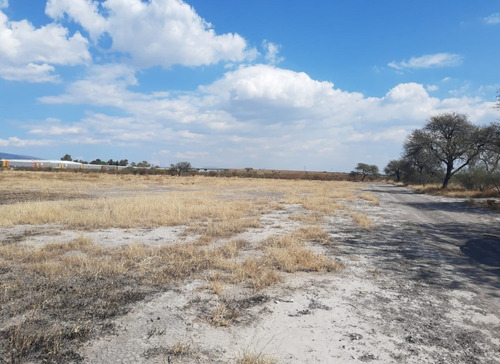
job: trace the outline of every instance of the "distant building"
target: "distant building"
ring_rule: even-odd
[[[68,169],[77,169],[100,170],[119,170],[127,167],[122,166],[112,165],[106,165],[84,164],[78,162],[57,160],[31,159],[2,158],[0,161],[0,167],[9,168],[30,168],[41,169],[45,168]]]
[[[214,172],[218,173],[222,172],[226,172],[229,170],[226,168],[191,168],[194,170],[198,172],[199,173],[207,173]]]

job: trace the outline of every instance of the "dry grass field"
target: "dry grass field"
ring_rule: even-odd
[[[458,198],[469,198],[473,199],[488,198],[496,198],[500,197],[500,194],[494,189],[488,189],[480,191],[478,190],[469,190],[459,185],[454,183],[450,183],[446,189],[442,189],[441,184],[434,183],[423,185],[418,185],[406,184],[401,182],[385,181],[388,183],[401,187],[407,187],[419,193],[427,194],[431,195]]]
[[[409,185],[408,187],[419,193],[432,195],[435,196],[441,196],[455,198],[466,198],[469,205],[496,211],[500,210],[500,194],[497,190],[489,189],[481,191],[475,190],[468,190],[461,186],[454,184],[450,184],[447,189],[443,190],[439,184],[430,184],[425,186],[419,185]]]
[[[156,293],[177,289],[187,282],[204,280],[203,289],[214,296],[199,316],[214,326],[224,327],[244,319],[247,308],[267,299],[266,291],[286,281],[287,275],[296,272],[328,272],[343,268],[334,258],[323,254],[322,246],[333,244],[323,227],[326,217],[339,214],[361,228],[371,228],[370,218],[350,209],[349,204],[359,199],[378,205],[375,195],[358,192],[358,184],[346,182],[289,180],[153,176],[73,173],[2,171],[0,175],[0,229],[7,231],[0,242],[0,363],[20,363],[29,361],[76,362],[82,359],[77,350],[82,343],[114,330],[113,319],[127,313],[136,302],[147,300]],[[105,231],[126,232],[135,229],[149,231],[168,227],[176,230],[178,234],[170,238],[159,237],[160,243],[152,244],[137,239],[113,245],[91,237],[93,232]],[[264,217],[290,210],[289,226],[276,226],[273,233],[259,238],[252,238],[252,232],[262,230],[265,224]],[[174,346],[161,348],[161,354],[175,357],[190,356],[192,350],[187,343],[179,342]],[[273,359],[246,351],[238,360],[242,363],[272,363]],[[223,293],[238,291],[240,298],[229,298]],[[63,231],[76,233],[73,238],[65,240]]]

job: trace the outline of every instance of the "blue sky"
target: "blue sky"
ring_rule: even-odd
[[[375,164],[382,168],[391,160],[399,157],[405,137],[414,129],[422,127],[430,116],[451,111],[467,114],[473,123],[484,124],[500,119],[500,111],[493,108],[500,85],[499,70],[500,1],[486,0],[397,1],[393,0],[285,0],[187,0],[0,0],[0,151],[56,159],[67,153],[82,159],[127,159],[138,162],[144,160],[163,166],[180,161],[189,161],[193,166],[208,167],[349,171],[359,162]]]

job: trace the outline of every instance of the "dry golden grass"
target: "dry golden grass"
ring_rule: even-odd
[[[226,288],[226,285],[218,280],[210,280],[209,285],[209,287],[215,294],[220,295],[221,295]]]
[[[363,229],[368,229],[372,227],[373,223],[372,219],[371,219],[367,216],[361,213],[350,213],[348,214],[358,227],[365,228]]]
[[[191,348],[190,344],[182,342],[177,342],[169,349],[168,353],[171,355],[176,357],[181,356],[185,356],[189,354],[191,350]]]
[[[430,184],[425,186],[419,185],[408,185],[408,187],[420,193],[452,197],[474,197],[477,193],[477,191],[471,191],[464,188],[456,185],[450,184],[447,189],[442,189],[440,184]]]
[[[374,205],[378,205],[377,206],[381,203],[380,202],[377,197],[373,194],[369,193],[362,193],[357,196],[357,197],[364,200],[368,201]]]
[[[194,351],[189,343],[179,341],[171,346],[167,347],[160,346],[156,346],[153,348],[149,349],[144,353],[144,357],[148,359],[157,357],[161,356],[164,360],[161,362],[171,362],[171,357],[176,358],[186,357],[190,355]]]
[[[345,190],[342,189],[338,190],[334,189],[330,190],[320,189],[311,189],[306,193],[302,193],[294,191],[289,191],[287,197],[282,202],[286,204],[301,204],[305,209],[326,213],[331,213],[337,210],[345,209],[344,204],[340,200],[352,201],[354,194],[350,188]]]
[[[308,225],[315,225],[323,223],[325,218],[325,215],[318,212],[300,211],[297,213],[289,216],[289,219],[293,221],[297,221]]]
[[[33,350],[41,350],[45,358],[62,358],[69,341],[85,340],[92,331],[92,325],[88,322],[91,317],[109,318],[127,311],[127,304],[141,299],[147,294],[185,279],[201,275],[208,271],[220,271],[217,281],[211,281],[214,292],[220,294],[227,284],[244,284],[255,291],[280,282],[282,278],[280,272],[310,271],[322,271],[338,269],[337,265],[325,257],[315,254],[303,247],[301,239],[322,238],[322,234],[314,229],[270,240],[264,244],[264,257],[247,259],[242,262],[237,261],[239,251],[243,244],[236,242],[229,244],[229,249],[222,247],[214,249],[199,247],[194,244],[182,244],[166,247],[150,247],[138,244],[112,249],[103,248],[82,237],[66,244],[56,243],[41,247],[1,245],[0,256],[9,277],[0,284],[2,295],[0,303],[14,316],[29,312],[43,312],[43,315],[25,316],[21,323],[10,326],[0,343],[13,354],[26,358],[33,354]],[[216,326],[229,326],[239,315],[238,311],[221,302],[208,315],[209,322]],[[46,326],[55,319],[54,328],[40,336],[40,325]],[[85,310],[80,309],[85,304]]]
[[[262,258],[264,265],[277,268],[278,270],[290,273],[298,271],[329,271],[339,269],[338,265],[329,259],[322,255],[315,254],[304,246],[304,240],[301,239],[300,234],[296,234],[292,233],[284,236],[272,237],[265,241],[261,246],[267,254]]]
[[[296,230],[292,235],[301,241],[305,241],[318,243],[323,244],[327,244],[331,242],[329,234],[321,227],[313,225],[307,227]]]
[[[215,238],[228,237],[251,228],[259,227],[259,214],[276,207],[277,203],[266,196],[284,196],[281,204],[301,204],[303,208],[314,213],[314,219],[320,220],[322,215],[328,215],[346,208],[340,200],[353,200],[355,186],[342,182],[288,181],[196,177],[180,178],[165,176],[143,176],[96,174],[15,172],[1,173],[0,191],[10,191],[12,185],[16,185],[16,193],[24,193],[30,198],[17,198],[20,202],[3,205],[0,217],[0,228],[23,224],[37,225],[46,224],[56,224],[75,229],[126,228],[151,228],[163,226],[188,225],[187,233],[205,235]],[[80,198],[74,199],[75,191],[80,191]],[[125,187],[134,189],[133,193],[126,192]],[[43,191],[51,191],[49,195],[44,195]]]
[[[217,326],[229,326],[238,316],[238,312],[235,310],[230,308],[224,303],[218,303],[208,316],[208,320],[212,325]]]
[[[244,352],[241,356],[236,362],[236,364],[274,364],[278,361],[273,358],[263,354],[262,353],[256,354],[248,352]]]
[[[499,197],[499,192],[493,189],[482,191],[472,190],[468,190],[461,186],[454,184],[450,184],[446,189],[442,189],[440,184],[430,184],[425,186],[419,185],[408,185],[408,187],[420,193],[443,196],[451,197],[466,198],[487,198],[492,197],[494,198]]]
[[[258,259],[252,258],[253,259],[248,259],[238,266],[235,272],[234,271],[236,279],[249,282],[251,287],[254,291],[260,290],[276,284],[282,281],[283,277],[274,268],[270,268],[268,262],[262,259]]]
[[[43,224],[58,224],[69,228],[92,229],[116,227],[121,228],[132,228],[137,227],[148,228],[181,225],[194,221],[199,222],[205,220],[219,222],[225,222],[236,221],[240,224],[256,224],[255,220],[249,221],[248,216],[252,216],[253,205],[249,201],[239,200],[222,201],[211,193],[189,192],[174,192],[169,194],[154,196],[144,194],[128,197],[50,201],[41,201],[6,205],[2,208],[4,212],[0,218],[0,226],[12,226],[22,224],[38,225]],[[223,226],[219,229],[228,228]]]
[[[133,188],[138,188],[136,176],[128,175],[120,175],[93,173],[84,173],[64,172],[50,173],[7,170],[0,173],[0,192],[11,192],[12,186],[16,186],[16,191],[21,192],[35,192],[39,193],[50,192],[56,192],[60,194],[72,195],[84,192],[88,190],[106,190],[114,187]],[[146,178],[142,179],[142,188],[146,186]],[[129,185],[132,181],[134,186]]]
[[[208,315],[208,320],[218,326],[231,325],[241,312],[220,297],[234,285],[253,292],[272,287],[285,279],[287,273],[300,271],[311,272],[325,272],[341,268],[336,262],[310,249],[313,244],[327,245],[331,243],[329,235],[321,226],[325,217],[347,208],[344,204],[356,199],[357,185],[343,182],[330,182],[224,178],[117,175],[102,174],[18,172],[0,172],[0,191],[11,195],[1,204],[0,226],[53,224],[82,231],[82,237],[69,242],[32,246],[5,241],[0,244],[0,326],[4,328],[0,333],[0,358],[12,356],[14,362],[31,361],[65,362],[73,360],[75,344],[98,334],[103,322],[126,312],[132,304],[151,294],[181,285],[187,280],[208,277],[206,287],[220,301]],[[133,244],[116,248],[107,248],[83,236],[86,230],[109,228],[150,228],[175,225],[184,227],[184,233],[197,235],[195,242],[156,247],[139,244]],[[296,213],[294,217],[304,226],[288,234],[275,236],[253,246],[245,240],[230,239],[237,234],[260,226],[261,214],[286,209],[289,204]],[[11,193],[15,184],[16,194]]]

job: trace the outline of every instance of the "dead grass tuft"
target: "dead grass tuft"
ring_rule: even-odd
[[[234,270],[229,278],[233,283],[248,282],[249,286],[255,291],[257,291],[274,285],[282,281],[283,279],[279,272],[269,266],[268,262],[263,259],[255,258],[249,258],[240,265],[237,265],[235,270]]]
[[[481,191],[468,190],[461,186],[454,184],[450,184],[446,189],[442,189],[440,184],[432,184],[424,186],[420,185],[408,185],[408,187],[420,193],[442,196],[450,197],[465,198],[492,198],[499,197],[499,192],[493,189]]]
[[[366,216],[366,215],[359,213],[349,213],[349,215],[356,224],[357,226],[362,228],[367,229],[371,228],[373,224],[373,220]]]
[[[377,197],[373,194],[369,193],[362,193],[357,196],[357,197],[364,200],[368,201],[374,205],[378,205],[377,206],[381,203],[380,202]]]
[[[310,240],[310,232],[304,230],[300,230],[287,235],[269,238],[261,245],[267,255],[262,258],[268,266],[274,267],[280,271],[284,271],[289,273],[299,271],[331,271],[341,268],[336,264],[324,256],[316,254],[311,251],[304,246],[305,241]],[[315,229],[314,236],[317,236],[317,232]]]
[[[329,244],[331,241],[329,234],[320,226],[308,226],[310,227],[301,228],[293,232],[294,236],[301,241],[306,241],[318,243],[323,244]]]
[[[209,282],[209,288],[217,295],[221,295],[226,288],[226,285],[219,280],[215,279],[212,279],[212,276]]]
[[[324,220],[326,216],[317,212],[300,211],[302,212],[289,216],[290,220],[300,222],[304,224],[313,225],[321,224]]]
[[[239,364],[273,364],[277,363],[277,360],[261,353],[257,354],[246,352],[245,351],[237,361],[236,363]]]
[[[237,311],[233,309],[228,307],[225,303],[218,303],[208,316],[208,320],[212,325],[217,326],[228,326],[239,316]]]
[[[182,342],[177,342],[169,349],[167,353],[171,355],[176,357],[189,355],[190,351],[191,353],[191,348],[190,344]]]
[[[167,347],[160,346],[149,349],[143,354],[145,358],[150,359],[161,356],[166,359],[170,363],[171,356],[177,358],[190,356],[194,352],[190,344],[180,341],[179,341],[171,346]]]

